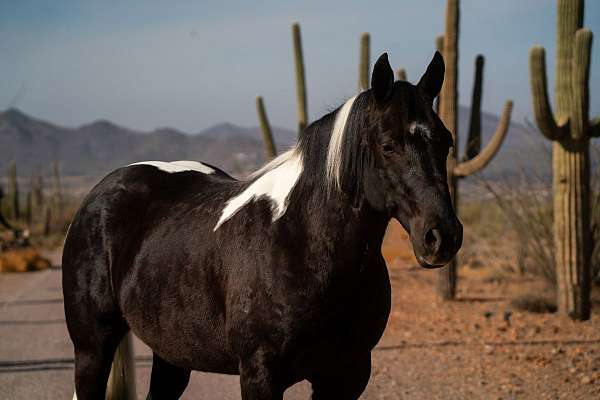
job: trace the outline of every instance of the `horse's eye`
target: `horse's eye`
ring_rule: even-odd
[[[385,153],[393,153],[394,151],[394,146],[392,144],[386,143],[387,144],[383,144],[382,148]]]

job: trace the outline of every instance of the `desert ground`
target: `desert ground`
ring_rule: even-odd
[[[373,353],[373,367],[371,381],[361,399],[600,399],[600,302],[596,292],[592,320],[585,322],[573,322],[552,313],[534,313],[516,309],[513,299],[524,293],[544,295],[549,289],[538,279],[499,275],[485,266],[461,268],[458,300],[450,302],[438,301],[435,292],[436,272],[418,267],[414,262],[405,235],[395,224],[389,231],[383,246],[393,288],[393,305],[386,333]],[[37,272],[0,274],[0,399],[66,399],[72,397],[73,355],[64,321],[61,293],[60,251],[51,253],[56,268]],[[184,394],[183,399],[240,399],[237,377],[212,374],[193,373],[190,385]],[[149,349],[136,340],[138,398],[145,398],[151,366]],[[286,392],[286,400],[310,398],[310,386],[304,381]]]

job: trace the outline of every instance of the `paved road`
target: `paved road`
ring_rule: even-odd
[[[19,274],[0,274],[0,399],[4,400],[71,399],[73,392],[73,351],[64,320],[60,268],[45,271]],[[240,399],[238,377],[194,372],[183,399],[212,399],[233,400]],[[151,352],[144,344],[136,339],[135,350],[137,358],[137,379],[138,397],[143,400],[147,392],[151,364],[149,360]],[[310,391],[309,384],[303,382],[286,391],[285,400],[308,399]]]

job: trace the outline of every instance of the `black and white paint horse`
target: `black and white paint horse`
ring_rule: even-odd
[[[86,197],[69,230],[63,253],[63,284],[66,319],[75,351],[75,390],[79,400],[103,399],[115,349],[130,329],[154,351],[149,399],[177,399],[184,391],[192,370],[239,375],[243,400],[281,399],[286,388],[306,378],[313,386],[313,399],[357,399],[370,378],[371,352],[385,329],[390,308],[390,284],[380,245],[390,217],[397,218],[409,233],[418,260],[423,267],[440,266],[452,259],[462,243],[462,227],[454,212],[447,187],[446,158],[453,139],[431,108],[443,82],[444,62],[437,52],[418,85],[395,81],[386,53],[377,60],[372,75],[372,86],[305,129],[297,145],[243,181],[237,181],[215,167],[195,162],[145,162],[118,169],[103,179]]]

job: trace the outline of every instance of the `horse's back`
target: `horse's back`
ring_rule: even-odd
[[[83,201],[72,222],[66,237],[63,254],[63,270],[65,275],[75,274],[75,270],[82,268],[92,259],[100,257],[109,264],[122,260],[128,253],[136,249],[147,232],[157,228],[158,222],[174,215],[180,215],[199,207],[204,207],[207,215],[217,213],[221,197],[226,198],[228,189],[235,180],[225,173],[210,165],[191,162],[166,163],[153,161],[153,162],[133,164],[113,171],[100,181],[89,193]]]

